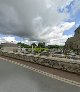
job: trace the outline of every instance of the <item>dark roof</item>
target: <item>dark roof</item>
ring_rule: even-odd
[[[12,47],[10,46],[14,47],[18,47],[18,45],[13,43],[1,43],[1,47],[2,46]]]

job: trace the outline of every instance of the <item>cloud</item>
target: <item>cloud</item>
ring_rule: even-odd
[[[67,39],[73,36],[74,35],[67,35],[69,36],[65,35],[62,35],[61,37],[54,39],[50,39],[50,41],[46,44],[49,45],[64,45]]]
[[[36,38],[39,39],[41,40],[39,41],[45,41],[47,45],[51,44],[52,46],[52,44],[56,45],[54,44],[60,45],[64,45],[65,42],[68,38],[74,36],[72,35],[63,35],[63,33],[67,30],[68,30],[74,26],[75,24],[75,22],[70,22],[72,23],[66,22],[65,22],[61,24],[56,26],[50,26],[46,28],[47,27],[43,28],[42,27],[42,31],[40,31],[40,33],[38,37]],[[10,42],[17,43],[18,41],[17,42],[16,37],[12,36],[4,36],[0,38],[0,43],[6,42]],[[27,38],[24,38],[24,40],[23,38],[21,42],[24,43],[29,44],[29,45],[33,43],[34,43],[38,44],[38,41],[34,40],[36,41],[31,41]],[[41,18],[38,18],[35,20],[40,19],[41,21]]]
[[[77,15],[80,11],[80,0],[67,0],[66,4],[65,4],[60,8],[61,12],[67,12],[69,17],[69,19],[73,20]]]
[[[57,37],[57,32],[60,31],[59,34],[60,38],[62,35],[62,31],[64,32],[66,30],[70,29],[73,22],[70,22],[70,24],[66,22],[65,21],[70,17],[70,13],[66,12],[68,11],[59,12],[59,9],[66,9],[66,6],[68,6],[75,0],[62,0],[64,1],[60,0],[5,0],[7,1],[3,0],[0,0],[0,33],[3,34],[13,35],[20,36],[20,37],[27,38],[28,41],[45,41],[54,39],[55,41],[55,37],[57,39],[58,35]],[[54,35],[53,33],[54,31]],[[76,4],[75,5],[76,7]],[[59,31],[56,31],[57,30]]]
[[[80,0],[74,0],[73,4],[71,5],[71,9],[72,11],[71,10],[71,15],[75,16],[79,11],[80,13]]]
[[[65,19],[67,14],[63,13],[60,13],[57,11],[57,7],[54,3],[54,6],[48,9],[46,4],[46,0],[27,0],[21,1],[23,0],[16,0],[18,1],[14,0],[15,1],[11,0],[6,0],[6,3],[5,0],[0,0],[0,32],[6,34],[11,34],[20,36],[25,37],[27,37],[31,39],[31,40],[34,39],[35,34],[35,30],[33,30],[33,24],[34,26],[33,22],[36,18],[41,17],[43,21],[43,25],[45,25],[45,26],[58,24]]]
[[[72,35],[64,35],[63,33],[67,30],[71,29],[75,24],[75,22],[70,22],[72,23],[67,22],[62,24],[61,24],[57,26],[53,26],[49,27],[46,29],[45,28],[41,34],[41,39],[44,39],[45,40],[47,44],[53,44],[64,45],[65,41],[70,37],[72,37]]]
[[[60,0],[46,0],[47,6],[51,6],[47,8],[50,8],[54,6],[54,5],[59,8],[64,8],[72,3],[74,0],[62,0],[64,1]]]
[[[15,43],[17,43],[16,39],[14,38],[16,37],[6,36],[5,37],[1,37],[0,39],[0,43],[10,42]]]

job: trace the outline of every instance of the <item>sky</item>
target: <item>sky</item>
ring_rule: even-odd
[[[12,42],[16,43],[21,41],[22,42],[28,44],[41,42],[45,42],[47,46],[48,45],[64,45],[67,39],[73,36],[74,36],[74,32],[76,28],[80,25],[80,0],[0,0],[0,43],[5,42]]]

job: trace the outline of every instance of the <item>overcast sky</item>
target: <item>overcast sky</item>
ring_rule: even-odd
[[[53,44],[64,45],[65,41],[74,34],[74,30],[80,25],[80,17],[79,19],[80,13],[80,0],[0,0],[0,43],[3,42],[9,41],[9,42],[13,41],[16,42],[20,41],[29,44],[33,42],[39,42],[45,41],[47,45],[48,44]]]

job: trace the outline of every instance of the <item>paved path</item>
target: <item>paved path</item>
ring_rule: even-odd
[[[7,62],[6,62],[2,60],[0,60],[0,92],[80,92],[80,87],[70,84],[63,82],[62,82],[59,80],[57,80],[53,78],[51,78],[47,76],[40,74],[29,69],[24,68],[20,66]]]

